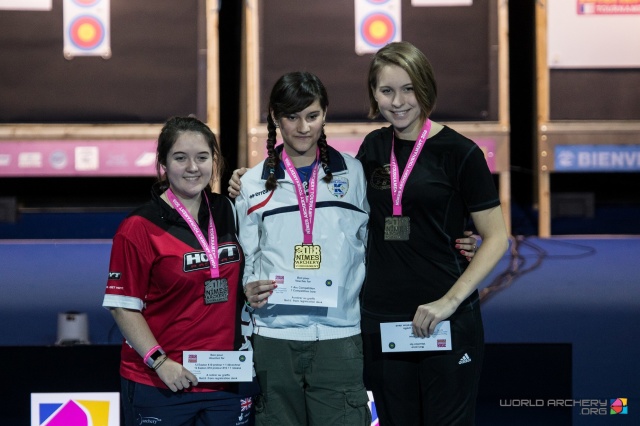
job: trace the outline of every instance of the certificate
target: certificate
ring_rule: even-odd
[[[331,279],[326,277],[313,276],[298,272],[286,274],[270,274],[270,280],[275,281],[278,286],[269,297],[268,302],[271,304],[276,304],[321,307],[337,307],[338,291],[338,284]]]
[[[412,331],[412,322],[401,322],[381,323],[380,328],[381,334],[382,352],[400,352],[423,351],[435,351],[452,350],[451,339],[450,321],[442,321],[436,327],[433,334],[428,337],[423,338],[415,336]]]
[[[199,382],[251,382],[253,378],[253,351],[183,351],[183,366],[196,376]]]

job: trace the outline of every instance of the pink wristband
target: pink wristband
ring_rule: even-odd
[[[161,347],[160,345],[156,345],[150,349],[144,357],[143,360],[145,364],[148,364],[148,362],[147,362],[149,358],[156,350],[161,349]]]

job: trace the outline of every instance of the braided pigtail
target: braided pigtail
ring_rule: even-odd
[[[332,178],[332,175],[329,163],[329,159],[328,144],[326,139],[326,135],[324,131],[324,123],[323,128],[319,139],[318,140],[318,145],[320,152],[320,157],[321,165],[325,174],[323,181],[327,183],[331,182]]]
[[[268,137],[267,140],[267,155],[266,164],[269,169],[269,176],[266,181],[265,188],[270,191],[276,189],[277,185],[277,179],[275,173],[276,168],[279,164],[279,160],[275,148],[277,136],[276,128],[277,127],[270,114],[267,118]]]

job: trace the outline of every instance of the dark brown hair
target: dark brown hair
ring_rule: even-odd
[[[157,143],[157,150],[156,167],[157,177],[160,184],[158,188],[162,191],[166,190],[169,186],[166,176],[162,171],[162,166],[166,166],[167,156],[181,134],[185,132],[192,132],[199,133],[203,135],[211,151],[213,158],[213,165],[212,176],[216,176],[216,172],[223,173],[224,161],[220,151],[220,147],[214,134],[208,126],[196,118],[190,116],[188,117],[172,117],[166,121],[159,135]]]
[[[318,77],[308,72],[291,72],[280,77],[273,87],[271,92],[268,109],[267,122],[268,135],[267,142],[267,155],[266,164],[269,169],[270,173],[265,185],[267,190],[274,190],[277,186],[277,180],[274,172],[279,165],[280,160],[275,150],[277,134],[275,121],[286,115],[300,112],[317,100],[325,113],[328,106],[328,97],[325,87]],[[332,176],[329,165],[328,147],[325,133],[323,128],[317,144],[320,151],[320,161],[326,175],[323,180],[327,182],[331,182]]]

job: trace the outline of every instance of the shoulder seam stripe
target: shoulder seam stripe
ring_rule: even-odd
[[[263,201],[248,209],[247,214],[248,215],[252,213],[254,211],[262,207],[267,204],[274,193],[274,191],[272,190],[267,198]]]

